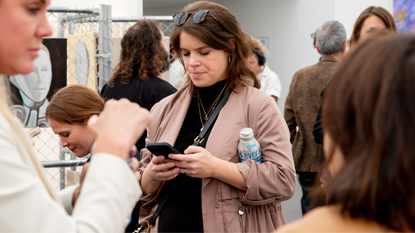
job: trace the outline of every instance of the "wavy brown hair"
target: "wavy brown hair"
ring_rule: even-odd
[[[341,170],[327,186],[328,204],[341,204],[343,215],[353,218],[363,218],[377,223],[399,232],[410,231],[415,231],[415,125],[415,37],[411,35],[405,35],[397,36],[394,32],[387,35],[375,35],[359,44],[356,49],[349,52],[339,65],[325,93],[323,103],[323,128],[332,140],[334,147],[338,147],[344,157],[345,163]]]
[[[129,81],[133,75],[133,67],[138,67],[138,75],[142,80],[147,81],[149,74],[156,76],[159,76],[163,71],[167,69],[168,65],[166,61],[167,52],[161,41],[162,35],[159,22],[152,20],[140,20],[140,21],[128,29],[128,30],[121,40],[121,47],[120,60],[119,64],[115,67],[113,75],[108,82],[109,87],[113,87],[116,80],[121,78],[125,83],[129,83]]]
[[[362,26],[364,22],[368,17],[372,16],[376,16],[380,18],[385,24],[387,29],[388,29],[395,32],[397,31],[395,22],[393,17],[385,8],[381,7],[370,6],[361,13],[355,23],[354,26],[349,42],[349,46],[350,48],[356,44],[360,37]]]
[[[87,121],[91,116],[95,115],[99,115],[102,111],[104,107],[104,100],[92,89],[82,85],[78,84],[74,84],[65,87],[61,89],[53,95],[52,99],[47,108],[45,114],[46,119],[52,119],[61,122],[72,124],[78,124],[82,125],[87,123]]]
[[[182,53],[180,49],[180,36],[181,32],[185,32],[194,36],[210,47],[217,50],[222,50],[231,54],[227,77],[229,89],[230,87],[233,91],[237,85],[246,86],[253,86],[260,89],[260,83],[249,66],[247,60],[251,52],[249,43],[250,38],[241,28],[239,23],[236,18],[226,7],[212,2],[204,1],[199,1],[185,7],[182,11],[187,12],[195,12],[202,9],[209,10],[204,21],[198,24],[194,24],[190,17],[181,27],[175,25],[171,37],[171,41],[173,48],[183,65]],[[187,73],[187,81],[185,86],[179,91],[183,91],[188,86],[192,94],[195,87]],[[219,22],[219,24],[212,16],[213,14]],[[230,44],[233,39],[235,45]]]

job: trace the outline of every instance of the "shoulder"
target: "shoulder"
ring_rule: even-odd
[[[176,92],[176,88],[173,86],[168,82],[158,77],[153,75],[148,75],[149,78],[147,82],[152,89],[162,90],[167,93],[171,94],[175,92]]]
[[[249,103],[262,103],[265,101],[269,100],[273,100],[271,97],[264,92],[254,87],[250,86],[237,86],[234,91],[235,97],[236,98],[243,98]]]
[[[240,101],[250,117],[257,117],[264,116],[270,114],[272,115],[277,113],[278,107],[273,98],[264,92],[258,89],[251,86],[238,86],[234,91],[234,96],[231,95],[230,99],[235,97],[235,101]],[[237,103],[232,103],[235,104]]]
[[[317,68],[318,70],[319,63],[315,63],[317,64],[314,64],[310,66],[305,67],[297,71],[294,75],[294,77],[299,76],[310,74],[310,72],[314,72]]]
[[[352,219],[342,216],[340,212],[340,206],[335,206],[327,206],[321,207],[314,209],[308,213],[301,219],[278,229],[276,232],[333,232],[337,231],[348,232],[383,232],[386,230],[379,225],[373,222],[369,222],[365,220],[361,219]]]
[[[265,64],[265,67],[263,71],[263,74],[268,77],[275,78],[279,79],[278,78],[278,75],[267,66]]]
[[[185,90],[182,92],[176,92],[162,99],[154,105],[151,109],[152,116],[153,115],[160,114],[163,112],[167,111],[177,104],[180,104],[181,101],[188,92]]]

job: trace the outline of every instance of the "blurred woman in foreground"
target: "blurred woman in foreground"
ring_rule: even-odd
[[[88,126],[95,136],[96,142],[95,154],[82,185],[82,190],[79,196],[75,196],[74,188],[70,188],[59,195],[50,187],[45,174],[33,151],[30,140],[24,131],[22,125],[12,115],[9,109],[4,83],[0,83],[0,178],[0,232],[119,232],[123,231],[135,203],[141,192],[135,176],[126,162],[128,154],[132,146],[143,132],[150,120],[148,111],[141,108],[137,105],[125,100],[108,102],[100,116],[94,116],[89,119]],[[33,70],[35,58],[39,56],[39,51],[43,37],[50,36],[52,32],[46,17],[46,13],[50,0],[0,0],[0,30],[3,34],[0,38],[0,73],[8,75],[27,74]],[[135,164],[130,164],[134,169],[139,162],[135,160]],[[3,77],[0,81],[5,82]]]
[[[415,95],[415,39],[413,35],[398,36],[390,34],[381,36],[377,35],[362,42],[343,59],[326,91],[323,102],[324,147],[328,162],[328,168],[334,176],[327,186],[328,206],[315,209],[299,221],[280,229],[279,232],[324,231],[365,232],[406,231],[415,231],[415,185],[415,173],[413,168],[415,164],[415,109],[414,105]]]

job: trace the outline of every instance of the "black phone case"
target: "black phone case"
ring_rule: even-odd
[[[147,144],[146,148],[155,155],[164,155],[166,159],[168,155],[169,154],[171,153],[176,154],[181,154],[180,152],[168,143],[166,142],[158,142],[156,143],[151,143]]]

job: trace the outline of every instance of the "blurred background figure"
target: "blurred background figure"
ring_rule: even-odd
[[[280,232],[398,232],[415,232],[415,185],[415,173],[413,168],[415,164],[415,110],[413,102],[415,98],[415,38],[412,34],[398,36],[393,33],[376,33],[373,37],[361,42],[342,60],[324,95],[323,105],[324,149],[329,169],[333,176],[326,187],[329,205],[313,210],[299,221],[280,229]]]
[[[349,48],[351,48],[359,42],[363,40],[372,33],[378,30],[386,29],[389,31],[396,33],[397,31],[395,22],[393,17],[385,8],[372,6],[364,10],[357,19],[353,29],[352,34],[349,41]],[[314,127],[313,133],[315,142],[319,144],[323,144],[323,130],[321,126],[321,108],[317,114],[316,121]],[[324,91],[320,94],[323,95]]]
[[[252,52],[248,59],[249,64],[252,69],[257,76],[261,83],[261,88],[259,89],[269,95],[277,102],[281,95],[281,83],[276,73],[269,69],[269,68],[266,64],[266,58],[264,54],[267,53],[266,48],[262,45],[260,41],[252,37],[251,36],[250,44]]]
[[[13,114],[19,118],[23,122],[24,126],[31,128],[38,126],[41,127],[47,127],[49,126],[45,119],[45,110],[49,103],[46,97],[49,91],[52,78],[52,66],[48,50],[42,43],[39,55],[34,61],[34,67],[31,73],[24,75],[21,74],[10,76],[10,82],[19,89],[20,94],[24,105],[14,105],[11,107]]]
[[[168,63],[169,55],[164,43],[165,38],[157,21],[149,20],[141,20],[127,30],[121,41],[121,48],[120,61],[114,70],[113,75],[109,81],[104,86],[100,94],[105,100],[126,98],[132,102],[138,103],[142,107],[150,110],[154,104],[158,102],[165,97],[176,92],[176,89],[166,81],[158,77],[160,74],[168,69]],[[147,136],[146,131],[136,144],[138,151],[145,147],[145,139]]]
[[[395,32],[397,31],[395,22],[393,16],[385,8],[381,7],[370,6],[361,13],[357,19],[355,25],[354,23],[353,31],[350,38],[349,43],[349,47],[351,48],[357,43],[367,38],[369,35],[377,30],[387,29]]]
[[[299,181],[302,188],[303,195],[301,199],[301,206],[303,215],[311,209],[311,198],[310,189],[314,186],[320,166],[324,161],[324,155],[322,146],[315,143],[313,135],[313,126],[322,101],[321,94],[322,90],[326,87],[333,75],[338,61],[345,52],[347,45],[347,38],[346,31],[343,25],[337,21],[326,21],[317,31],[316,36],[316,48],[322,55],[322,59],[316,64],[302,69],[296,72],[293,77],[285,104],[284,117],[291,134],[290,140],[292,144],[292,150],[297,173],[299,177]]]
[[[169,68],[169,56],[168,51],[164,43],[165,38],[158,21],[146,20],[141,20],[127,30],[121,41],[121,48],[120,61],[114,70],[113,75],[101,91],[101,95],[105,100],[126,98],[132,102],[139,104],[140,106],[149,110],[158,102],[162,99],[176,92],[176,89],[168,82],[158,77],[163,72]],[[133,212],[132,220],[126,230],[128,233],[136,230],[139,226],[138,222],[139,210],[142,203],[138,202]],[[138,151],[145,147],[145,140],[147,136],[146,130],[136,144]],[[140,160],[140,154],[137,152],[137,159]]]

